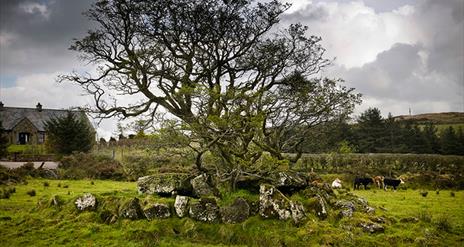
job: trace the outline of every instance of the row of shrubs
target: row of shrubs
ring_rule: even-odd
[[[295,168],[299,170],[311,170],[315,172],[330,173],[349,173],[364,172],[380,174],[387,174],[392,172],[399,173],[407,173],[436,172],[446,174],[462,173],[464,166],[464,156],[442,155],[412,154],[339,154],[333,153],[331,154],[306,154],[296,163]]]

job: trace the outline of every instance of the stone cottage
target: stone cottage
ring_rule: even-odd
[[[0,120],[1,120],[3,129],[5,130],[10,144],[18,144],[22,145],[27,144],[43,144],[47,138],[47,134],[45,130],[45,123],[52,118],[57,118],[66,116],[66,115],[69,110],[44,109],[40,103],[37,104],[35,108],[5,107],[1,101],[0,104]],[[82,119],[89,124],[89,126],[93,129],[92,125],[85,113],[82,111],[77,111],[73,110],[71,112]]]

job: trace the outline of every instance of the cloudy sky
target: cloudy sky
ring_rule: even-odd
[[[309,27],[308,34],[321,36],[323,45],[327,50],[327,58],[334,59],[333,65],[322,73],[326,77],[343,78],[348,86],[353,87],[363,95],[363,103],[355,110],[358,114],[369,107],[379,107],[385,116],[390,112],[394,115],[408,114],[409,107],[416,114],[429,112],[464,111],[464,0],[316,0],[291,0],[292,6],[282,17],[282,25],[299,22]],[[55,81],[58,74],[67,74],[73,70],[84,71],[90,68],[77,59],[77,54],[68,50],[73,38],[81,38],[92,25],[81,13],[90,7],[92,0],[0,0],[0,100],[7,106],[33,107],[38,101],[48,108],[65,108],[92,103],[78,87],[68,83],[60,84]],[[115,121],[105,121],[99,129],[99,134],[108,137],[113,131]]]

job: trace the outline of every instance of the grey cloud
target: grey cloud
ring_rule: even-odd
[[[460,0],[447,0],[445,1],[427,1],[419,6],[418,19],[423,25],[424,32],[427,38],[424,42],[429,55],[428,60],[428,69],[442,74],[447,77],[461,87],[464,83],[464,77],[463,73],[464,69],[464,1]]]
[[[91,7],[92,0],[29,1],[25,1],[21,0],[17,1],[5,0],[0,2],[0,35],[4,36],[8,35],[11,39],[11,43],[5,43],[0,46],[0,71],[5,74],[9,74],[22,75],[27,74],[53,72],[61,69],[68,69],[71,65],[76,63],[76,55],[68,50],[73,38],[78,38],[84,35],[86,31],[90,28],[90,23],[81,13]],[[31,3],[45,5],[47,9],[47,16],[42,15],[41,11],[26,11],[21,7]]]
[[[413,106],[418,112],[429,112],[436,110],[432,104],[447,105],[440,111],[460,111],[460,104],[462,104],[462,94],[458,84],[445,74],[438,73],[427,69],[428,66],[419,54],[425,49],[420,45],[396,44],[390,50],[380,53],[375,61],[358,68],[347,69],[340,66],[336,66],[327,73],[339,76],[345,79],[350,87],[354,87],[360,92],[368,98],[383,102],[380,108],[391,109],[406,109]],[[428,105],[423,103],[428,101]]]

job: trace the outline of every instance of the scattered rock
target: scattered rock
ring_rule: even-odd
[[[176,213],[178,217],[182,217],[181,218],[187,215],[188,213],[188,208],[189,198],[190,197],[177,195],[175,200],[174,207]]]
[[[384,224],[387,222],[387,219],[383,217],[376,217],[372,220],[377,223]]]
[[[76,207],[81,211],[88,210],[90,210],[91,211],[96,209],[97,205],[97,201],[95,196],[89,193],[85,193],[82,197],[79,197],[75,202]]]
[[[219,194],[218,190],[212,185],[211,179],[207,174],[203,174],[194,178],[190,181],[193,190],[193,194],[198,197],[209,196],[218,196]]]
[[[276,188],[272,185],[264,184],[260,186],[259,213],[263,218],[277,218],[281,220],[286,220],[292,218],[295,224],[300,224],[305,218],[305,211],[303,205],[299,202],[295,202],[290,200]]]
[[[271,175],[272,182],[271,183],[280,191],[284,193],[291,194],[306,188],[308,185],[307,181],[307,177],[302,174],[303,173],[291,172],[278,172]]]
[[[357,199],[359,204],[360,204],[364,207],[367,207],[368,205],[368,201],[366,199],[362,198],[359,198]]]
[[[346,217],[350,218],[353,216],[353,212],[357,210],[356,209],[355,203],[351,202],[353,201],[343,200],[339,200],[335,202],[334,207],[341,210],[339,214],[340,217]]]
[[[364,208],[366,213],[370,214],[374,214],[375,212],[375,208],[368,206],[367,206]]]
[[[346,208],[348,209],[342,209],[339,214],[339,215],[341,218],[346,217],[351,218],[353,215],[353,210]]]
[[[344,200],[338,200],[340,201],[336,201],[334,205],[336,209],[351,209],[353,211],[357,210],[355,205],[352,201]]]
[[[265,218],[272,218],[276,217],[282,220],[289,219],[291,217],[290,204],[290,200],[285,197],[282,193],[273,186],[268,184],[264,184],[260,186],[260,189],[259,214]]]
[[[302,223],[306,218],[304,207],[302,203],[300,202],[298,202],[290,201],[290,206],[291,216],[294,222],[294,223],[298,225]]]
[[[415,217],[407,217],[400,219],[400,222],[403,223],[415,223],[419,222],[419,219]]]
[[[116,222],[118,218],[118,216],[114,214],[109,210],[107,209],[105,209],[101,211],[99,215],[101,220],[105,223],[110,224],[112,224]]]
[[[227,223],[240,223],[246,220],[250,215],[250,206],[246,200],[242,198],[236,198],[232,205],[230,206],[221,208],[220,211],[222,222]]]
[[[359,226],[362,227],[365,232],[374,233],[379,233],[384,232],[385,228],[381,225],[376,223],[368,222],[363,222],[365,223],[360,223]]]
[[[161,196],[170,196],[174,194],[187,195],[192,195],[192,188],[190,184],[190,175],[186,174],[168,173],[170,174],[163,174],[141,177],[137,180],[137,186],[139,193],[153,194],[157,194]]]
[[[50,199],[50,206],[53,206],[58,207],[62,205],[63,203],[62,199],[59,196],[55,195]]]
[[[216,200],[213,198],[201,198],[198,202],[194,203],[191,203],[189,209],[189,214],[191,218],[200,221],[211,223],[219,223],[220,219],[219,208],[217,205]]]
[[[133,220],[136,220],[145,218],[144,212],[143,211],[139,203],[139,199],[137,198],[133,198],[121,206],[119,215],[121,217]]]
[[[310,198],[318,196],[322,197],[326,202],[328,202],[332,201],[335,196],[332,189],[331,189],[329,184],[325,183],[325,184],[314,185],[310,185],[308,188],[303,191],[304,196],[308,198]]]
[[[326,219],[328,214],[327,208],[328,208],[327,202],[325,200],[322,196],[318,195],[316,195],[317,200],[315,205],[316,215],[321,219]]]
[[[145,216],[148,220],[151,220],[155,218],[169,218],[171,215],[170,208],[168,204],[154,203],[156,204],[147,205],[144,209],[143,211]]]

